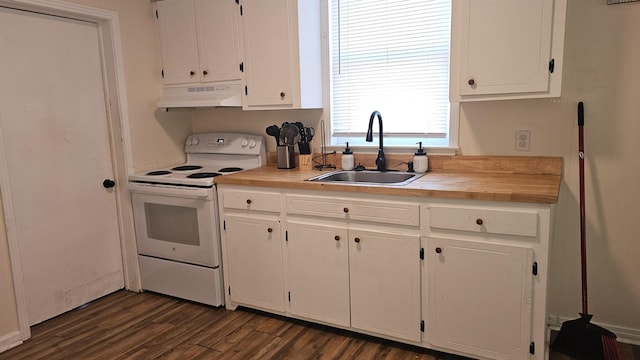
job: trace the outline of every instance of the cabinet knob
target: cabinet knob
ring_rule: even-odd
[[[247,204],[251,204],[252,202],[252,200],[251,199],[247,199],[246,202]]]
[[[341,240],[340,239],[340,236],[337,235],[333,238],[337,241]]]
[[[282,93],[281,91],[280,96],[283,100],[284,99],[286,95],[283,91]]]
[[[479,218],[477,219],[476,220],[476,224],[479,225],[483,225],[483,219]]]
[[[355,239],[354,237],[354,242],[356,243],[360,243],[360,238],[356,237]]]
[[[471,86],[475,85],[475,81],[473,78],[468,80],[468,85]]]
[[[438,247],[435,249],[435,252],[439,254],[442,253],[442,248]]]
[[[346,213],[350,212],[349,211],[349,210],[346,206],[344,209],[343,207],[343,212]]]
[[[267,230],[268,233],[272,233],[273,231],[273,230],[270,226]]]
[[[208,71],[207,70],[203,70],[203,75],[205,75],[205,77],[208,73]]]
[[[196,74],[195,71],[191,70],[193,71],[190,71],[190,75],[193,76]]]

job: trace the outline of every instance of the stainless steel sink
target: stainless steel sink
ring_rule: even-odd
[[[307,179],[307,181],[322,182],[335,182],[346,183],[367,184],[390,185],[398,186],[405,185],[421,177],[426,174],[395,171],[388,171],[384,172],[368,170],[356,171],[337,170],[329,173],[324,174]]]

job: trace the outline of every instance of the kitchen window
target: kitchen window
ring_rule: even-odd
[[[449,53],[451,18],[451,0],[327,0],[329,30],[327,54],[330,66],[330,102],[329,109],[331,145],[344,145],[347,140],[351,146],[377,146],[377,141],[366,143],[365,137],[371,111],[378,110],[382,113],[385,146],[413,146],[420,140],[424,146],[448,148],[457,146],[457,104],[449,103]],[[373,131],[378,132],[377,120]]]

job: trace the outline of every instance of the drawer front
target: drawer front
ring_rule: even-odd
[[[294,214],[325,217],[335,218],[347,220],[367,221],[379,223],[387,223],[400,225],[419,226],[419,205],[417,204],[369,200],[360,200],[344,198],[329,198],[313,196],[309,196],[292,195],[286,197],[286,209],[288,214]]]
[[[473,232],[525,236],[534,237],[538,237],[538,213],[534,211],[508,210],[500,210],[472,208],[429,207],[429,226],[433,229],[441,229],[467,231]]]
[[[280,194],[276,193],[255,191],[229,190],[225,189],[223,192],[223,208],[260,211],[275,212],[280,212],[281,208],[280,198]]]

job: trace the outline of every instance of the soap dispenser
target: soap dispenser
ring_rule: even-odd
[[[419,147],[417,151],[415,153],[413,159],[413,163],[414,171],[417,173],[423,173],[427,172],[428,168],[428,158],[425,151],[422,147],[422,142],[419,142]]]
[[[342,169],[345,170],[353,170],[354,166],[354,159],[353,152],[350,147],[349,149],[349,144],[350,143],[346,142],[346,146],[343,152],[342,153]]]

